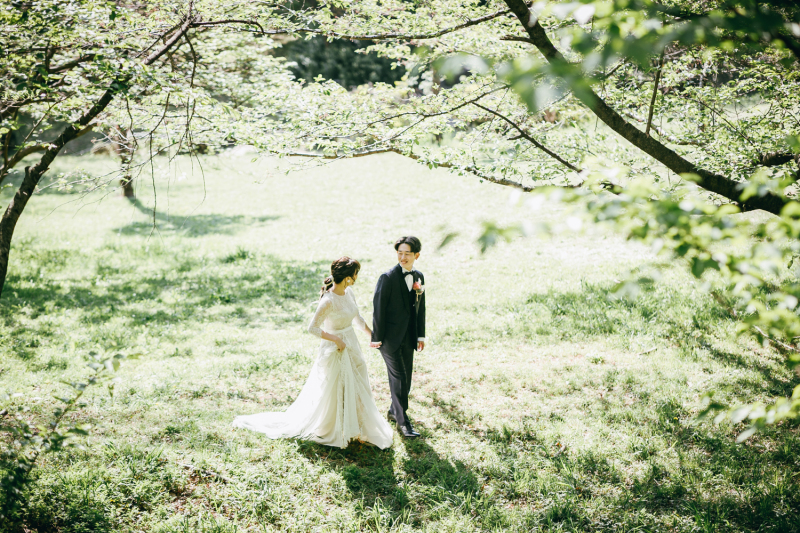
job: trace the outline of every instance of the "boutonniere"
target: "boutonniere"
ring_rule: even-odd
[[[419,301],[420,296],[423,294],[424,290],[425,290],[424,285],[421,284],[419,280],[418,280],[413,283],[412,288],[415,292],[417,301]]]

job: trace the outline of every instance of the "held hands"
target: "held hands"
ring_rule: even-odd
[[[383,342],[370,342],[368,347],[377,349],[381,347],[382,343]],[[423,341],[419,341],[417,345],[417,349],[418,351],[422,351],[423,350],[425,346],[425,342]]]

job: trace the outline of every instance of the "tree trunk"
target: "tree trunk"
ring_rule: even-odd
[[[135,199],[135,193],[132,184],[132,178],[128,175],[124,175],[120,181],[122,187],[123,197],[130,199]]]
[[[0,297],[6,280],[10,253],[10,248],[14,230],[18,220],[40,180],[62,148],[70,141],[77,137],[109,104],[117,93],[127,89],[130,78],[126,76],[118,78],[112,82],[101,98],[74,124],[70,124],[49,147],[44,153],[39,163],[31,167],[26,167],[24,179],[11,202],[0,220]],[[172,35],[159,50],[154,52],[144,60],[144,65],[151,65],[174,45],[199,18],[190,16],[194,2],[190,2],[187,16],[177,32]]]
[[[11,242],[16,224],[25,207],[33,194],[41,178],[64,145],[76,137],[83,128],[101,112],[105,109],[114,97],[115,90],[110,87],[88,112],[81,117],[77,124],[69,125],[45,152],[41,160],[34,166],[25,167],[25,178],[7,208],[0,221],[0,295],[1,295],[7,273]]]
[[[584,94],[574,94],[601,120],[626,140],[658,161],[677,174],[694,174],[700,187],[715,193],[741,205],[742,210],[761,209],[774,214],[779,214],[786,202],[785,198],[769,193],[762,197],[751,198],[744,205],[740,201],[740,183],[727,177],[706,170],[685,159],[669,148],[629,123],[593,91],[587,89]],[[558,63],[566,61],[555,47],[538,21],[529,9],[524,0],[504,0],[517,18],[530,38],[530,42],[539,50],[550,63]]]
[[[130,129],[118,125],[115,129],[113,142],[115,151],[120,158],[122,170],[122,176],[120,180],[123,196],[130,199],[135,198],[130,167],[133,158],[132,133]]]

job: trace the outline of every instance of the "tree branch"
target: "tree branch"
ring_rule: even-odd
[[[12,168],[25,156],[40,150],[33,150],[20,156],[19,153],[39,126],[49,115],[53,108],[57,104],[53,103],[48,109],[31,128],[27,135],[17,147],[16,146],[17,152],[9,159],[7,156],[8,146],[8,142],[10,138],[10,132],[6,139],[6,144],[4,148],[4,162],[2,168],[0,168],[0,184],[3,182],[11,168]],[[42,151],[46,149],[46,145],[43,145]],[[14,116],[16,117],[16,112]]]
[[[266,33],[261,24],[256,21],[251,21],[235,19],[228,19],[224,20],[203,22],[196,22],[191,25],[194,27],[211,26],[215,25],[232,24],[242,24],[256,26],[260,29],[259,33]]]
[[[381,40],[424,40],[437,38],[449,33],[480,24],[510,13],[510,10],[506,9],[480,17],[473,19],[469,19],[464,23],[453,26],[431,33],[416,34],[390,33],[384,33],[360,35],[331,32],[324,30],[312,28],[300,28],[281,30],[269,30],[258,32],[268,35],[289,35],[299,33],[310,33],[332,38],[352,40],[383,41]],[[244,21],[235,21],[249,24],[258,25],[257,23]],[[207,25],[212,23],[202,23],[199,25]]]
[[[110,103],[118,92],[126,90],[130,80],[129,73],[117,77],[88,111],[75,123],[68,125],[56,139],[48,145],[41,159],[36,165],[26,167],[24,178],[0,220],[0,295],[6,278],[12,238],[16,224],[41,179],[63,147],[89,125]],[[179,30],[158,50],[154,52],[145,60],[145,64],[150,65],[165,53],[175,44],[197,19],[192,14],[193,2],[189,2],[187,13]]]
[[[7,173],[19,163],[24,158],[34,153],[46,151],[51,145],[45,143],[33,145],[19,149],[0,169],[0,185],[7,175]],[[90,132],[94,127],[94,123],[85,127],[74,136],[72,140],[80,137]]]
[[[596,116],[629,142],[655,159],[677,174],[693,174],[697,176],[697,184],[708,191],[718,194],[734,202],[741,203],[740,196],[739,183],[727,177],[709,171],[685,159],[672,150],[626,121],[618,112],[613,109],[588,86],[584,91],[575,94]],[[552,43],[542,26],[531,12],[524,0],[504,0],[516,16],[536,47],[551,64],[558,65],[566,63],[565,59]],[[784,198],[768,192],[764,197],[753,197],[740,207],[744,210],[761,209],[778,215],[786,202]]]
[[[723,113],[711,105],[698,98],[693,98],[679,93],[677,96],[699,104],[707,109],[720,118],[727,125],[727,129],[732,133],[739,136],[744,140],[751,144],[751,146],[756,147],[756,143],[751,139],[742,131],[739,129],[725,117]]]
[[[57,73],[71,69],[84,62],[89,61],[95,58],[97,54],[92,53],[86,54],[75,59],[59,65],[47,69],[49,73]]]
[[[19,150],[0,168],[0,185],[3,182],[8,172],[13,168],[25,157],[31,154],[39,152],[43,152],[48,149],[48,145],[42,144],[37,144],[26,147]]]
[[[659,83],[663,67],[664,58],[666,47],[665,47],[661,54],[659,61],[658,69],[655,76],[652,96],[651,99],[645,132],[645,134],[649,136],[651,127],[654,110],[654,106],[657,98]]]
[[[135,57],[140,57],[148,52],[156,45],[160,42],[162,42],[165,37],[177,29],[181,27],[182,23],[178,21],[178,23],[172,26],[156,38],[153,43],[146,48],[139,52]]]
[[[800,61],[800,42],[786,31],[780,31],[772,35],[773,40],[778,39],[794,54],[797,61]]]
[[[150,65],[164,54],[169,51],[174,44],[179,41],[197,19],[188,15],[185,21],[178,31],[173,34],[173,36],[168,39],[160,49],[152,53],[144,62],[146,65]],[[190,3],[189,11],[191,11],[192,4]]]
[[[660,127],[653,125],[652,128],[659,136],[676,145],[686,145],[701,146],[705,144],[695,140],[681,140],[674,136],[667,133]],[[621,111],[621,114],[640,123],[644,123],[646,120],[629,111]]]
[[[772,167],[781,165],[795,160],[794,154],[790,152],[770,152],[772,153],[760,154],[760,157],[755,162],[756,166]]]
[[[366,126],[370,126],[377,123],[396,119],[403,116],[412,115],[420,116],[427,118],[449,114],[457,110],[473,103],[489,95],[501,90],[507,89],[507,86],[499,86],[472,99],[463,102],[447,110],[433,113],[423,113],[416,111],[405,112],[385,117],[366,123]]]
[[[529,44],[534,44],[532,40],[530,38],[519,36],[509,35],[505,35],[507,36],[500,37],[500,40],[505,41],[512,41],[523,42]]]
[[[500,118],[509,124],[519,132],[520,136],[530,142],[535,146],[570,169],[576,172],[580,172],[580,169],[579,169],[550,150],[535,139],[514,122],[505,116],[496,111],[486,107],[473,101],[472,104]]]
[[[194,87],[194,81],[198,59],[198,56],[189,38],[188,32],[184,34],[184,38],[189,46],[192,56],[193,60],[191,77],[190,78],[190,87]]]
[[[339,155],[330,155],[318,154],[307,152],[299,152],[281,153],[285,156],[315,158],[333,160],[369,156],[384,153],[395,153],[417,161],[425,161],[423,158],[410,152],[406,153],[397,148],[386,148],[359,152],[355,152]],[[465,166],[454,165],[449,162],[432,162],[438,167],[464,171],[472,174],[484,180],[497,184],[514,187],[525,192],[529,192],[534,190],[538,187],[524,185],[518,182],[504,178],[498,178],[485,174],[477,167],[473,165]]]
[[[46,50],[44,59],[43,64],[45,69],[49,71],[50,67],[50,63],[57,50],[57,46],[52,46],[49,42],[46,48]]]
[[[34,166],[25,167],[25,176],[14,197],[0,220],[0,294],[6,278],[11,241],[16,224],[24,209],[35,190],[41,178],[64,145],[74,138],[80,130],[87,126],[96,116],[104,110],[114,97],[117,87],[109,87],[103,95],[79,120],[77,124],[70,124],[45,150],[41,160]]]

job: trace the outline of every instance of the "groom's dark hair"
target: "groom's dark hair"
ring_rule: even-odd
[[[398,250],[400,245],[405,244],[409,245],[412,253],[419,253],[421,250],[421,243],[419,239],[415,237],[411,236],[404,236],[397,240],[394,245],[395,250]]]

